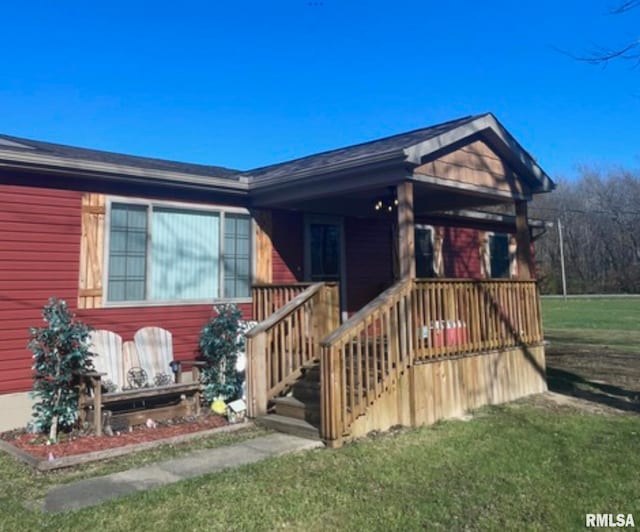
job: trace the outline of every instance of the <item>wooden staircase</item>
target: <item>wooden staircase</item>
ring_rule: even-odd
[[[269,413],[265,416],[258,418],[258,422],[265,427],[282,432],[313,440],[320,440],[319,426],[321,421],[320,412],[320,372],[319,363],[304,368],[301,376],[292,386],[290,391],[287,395],[275,398],[270,401]]]
[[[254,314],[260,322],[246,333],[248,415],[263,425],[276,430],[319,441],[321,424],[320,401],[321,394],[320,375],[320,341],[340,325],[339,291],[336,283],[321,282],[303,286],[254,287]]]

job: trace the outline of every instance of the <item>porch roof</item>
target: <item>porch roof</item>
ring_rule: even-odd
[[[356,167],[361,165],[396,159],[405,160],[410,149],[423,143],[462,127],[479,118],[479,116],[468,116],[444,123],[354,145],[307,156],[300,158],[255,169],[244,173],[253,182],[258,186],[268,182],[287,181],[301,177],[307,177],[321,172],[325,173],[329,171]]]
[[[241,175],[248,179],[252,202],[255,206],[275,206],[308,208],[315,209],[318,199],[330,197],[339,203],[349,196],[348,204],[352,205],[365,197],[368,203],[371,199],[371,194],[380,195],[385,188],[408,180],[416,182],[416,201],[429,211],[435,208],[466,208],[484,205],[494,200],[530,199],[532,194],[547,192],[556,187],[553,181],[540,167],[532,156],[511,136],[491,113],[469,116],[433,126],[352,146],[329,151],[245,172]],[[467,182],[446,176],[425,172],[424,165],[457,150],[463,149],[473,143],[480,143],[499,160],[506,174],[498,177],[503,181],[500,188]],[[474,154],[481,160],[482,155]]]

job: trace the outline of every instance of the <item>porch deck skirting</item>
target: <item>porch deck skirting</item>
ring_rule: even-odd
[[[415,427],[432,424],[441,419],[460,417],[470,410],[486,405],[502,404],[529,395],[546,391],[544,346],[540,344],[531,346],[521,346],[485,352],[468,354],[442,359],[432,359],[416,363],[401,374],[395,385],[368,407],[366,414],[355,420],[343,442],[364,436],[372,431],[384,431],[398,425]]]

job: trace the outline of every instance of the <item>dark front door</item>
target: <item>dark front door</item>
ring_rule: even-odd
[[[344,260],[344,247],[343,243],[344,233],[344,227],[342,218],[310,215],[306,218],[305,229],[305,280],[313,282],[338,282],[340,286],[340,303],[342,319],[345,319],[346,288],[345,275],[346,268]]]
[[[341,227],[339,224],[327,223],[315,223],[311,222],[309,225],[309,252],[310,256],[309,273],[309,278],[312,282],[327,281],[339,282],[341,275]]]

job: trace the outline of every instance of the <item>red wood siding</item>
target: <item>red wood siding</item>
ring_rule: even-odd
[[[445,231],[443,249],[443,258],[445,273],[445,277],[456,278],[481,278],[481,270],[479,248],[479,232],[474,229],[455,227],[446,227]]]
[[[24,391],[31,389],[31,354],[26,348],[29,336],[29,327],[42,325],[41,309],[49,297],[54,295],[67,300],[74,308],[77,296],[80,229],[80,193],[11,186],[0,186],[0,362],[2,369],[0,373],[0,393]]]
[[[79,318],[95,328],[105,328],[120,334],[124,340],[130,340],[139,328],[150,325],[161,326],[172,332],[176,359],[192,358],[197,346],[200,329],[212,314],[212,305],[145,306],[141,307],[95,309],[76,311],[77,299],[81,226],[81,193],[34,188],[0,185],[0,366],[0,394],[31,390],[31,353],[26,349],[30,327],[42,325],[41,310],[51,295],[67,300],[72,311],[77,312]],[[251,304],[241,305],[245,319],[251,317]]]
[[[345,238],[347,281],[347,311],[351,313],[356,312],[393,283],[392,257],[392,243],[390,223],[385,220],[346,218],[345,223]]]
[[[274,210],[272,214],[272,243],[273,247],[272,258],[272,284],[303,282],[304,270],[304,221],[303,214],[298,212]]]

